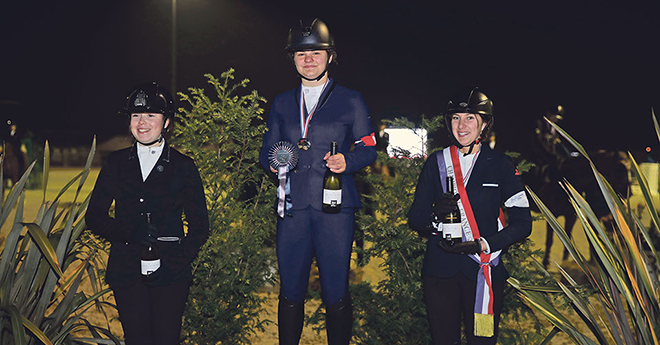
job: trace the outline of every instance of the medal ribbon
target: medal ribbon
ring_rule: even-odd
[[[278,168],[278,178],[279,184],[277,190],[278,201],[277,204],[277,213],[280,218],[284,218],[286,188],[288,165],[280,165]]]
[[[324,83],[324,84],[318,99],[316,103],[305,120],[306,107],[304,91],[301,86],[301,108],[300,113],[301,135],[303,139],[307,139],[307,133],[310,121],[317,107],[322,96],[329,79]]]
[[[475,320],[474,335],[484,337],[492,337],[494,333],[493,291],[492,286],[491,265],[496,265],[501,251],[494,252],[496,253],[488,254],[482,252],[478,255],[470,255],[471,258],[479,263],[480,267],[477,278],[477,284],[475,300]],[[452,146],[444,150],[446,160],[448,152],[451,157],[450,163],[452,168],[447,167],[447,172],[449,176],[454,175],[455,190],[457,190],[460,196],[458,203],[463,219],[464,238],[469,241],[481,238],[478,227],[465,187],[462,173],[460,163],[458,147]],[[498,232],[505,227],[504,215],[501,208],[498,220]],[[471,173],[472,167],[469,168]]]

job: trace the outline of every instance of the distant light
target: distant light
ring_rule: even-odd
[[[649,146],[647,146],[645,150],[647,153],[650,152],[651,152],[651,147]]]
[[[402,149],[410,152],[410,157],[426,157],[426,145],[428,133],[426,129],[416,128],[417,129],[397,128],[386,128],[384,131],[389,134],[389,144],[387,148],[387,151],[390,157],[396,157],[396,149]]]

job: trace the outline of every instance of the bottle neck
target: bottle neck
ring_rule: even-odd
[[[337,142],[332,142],[331,145],[331,150],[330,148],[331,155],[336,155],[337,153]]]
[[[453,177],[449,177],[449,175],[446,179],[446,187],[447,193],[454,194]]]

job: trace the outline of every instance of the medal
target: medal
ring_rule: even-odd
[[[310,147],[311,149],[311,143],[305,138],[301,138],[298,142],[298,148],[305,151],[309,150]]]

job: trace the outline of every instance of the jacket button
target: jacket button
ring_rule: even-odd
[[[143,197],[142,199],[141,197],[139,200],[140,203],[143,203],[144,201]]]

